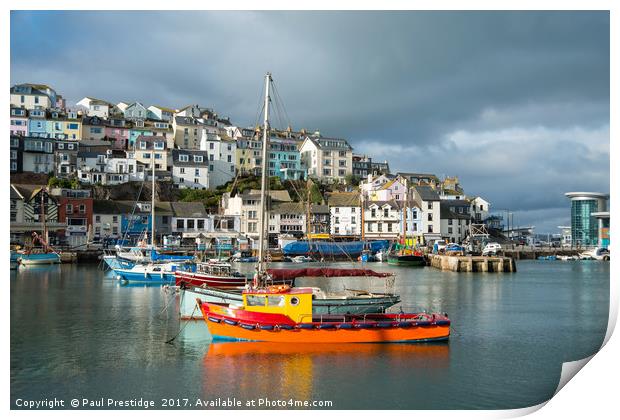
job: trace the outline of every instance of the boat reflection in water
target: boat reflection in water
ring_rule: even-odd
[[[334,401],[333,408],[337,408],[343,387],[355,388],[360,385],[361,377],[393,378],[403,374],[410,375],[422,374],[431,379],[438,372],[446,372],[449,366],[449,344],[444,342],[408,344],[404,343],[393,344],[333,343],[326,344],[304,343],[242,342],[211,342],[203,359],[203,398],[214,398],[235,395],[242,400],[266,398],[281,400],[314,400],[321,399]],[[253,408],[276,408],[278,407],[257,406]]]

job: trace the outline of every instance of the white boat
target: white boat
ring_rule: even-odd
[[[576,256],[570,255],[559,255],[555,257],[557,260],[566,261],[574,261],[580,259]]]
[[[610,261],[610,251],[606,248],[598,248],[596,249],[589,250],[583,253],[579,254],[579,259],[584,260],[589,260]]]
[[[311,262],[315,261],[310,257],[308,256],[296,256],[291,259],[292,262],[297,263],[304,263]]]

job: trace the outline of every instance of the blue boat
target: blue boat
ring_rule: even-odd
[[[45,252],[43,253],[25,253],[18,257],[18,263],[25,266],[38,265],[43,265],[58,264],[61,262],[60,255],[54,252]]]
[[[292,242],[284,246],[282,250],[283,254],[288,256],[307,255],[313,255],[323,257],[358,257],[366,250],[373,254],[389,247],[389,240],[363,241],[336,242],[318,241],[310,241],[302,240]]]
[[[122,268],[114,270],[116,275],[119,280],[129,283],[153,284],[162,285],[175,283],[175,272],[179,270],[195,272],[195,264],[191,263],[167,263],[163,264],[151,263],[146,264],[137,264],[128,269]]]

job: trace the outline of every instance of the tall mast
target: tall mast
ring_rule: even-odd
[[[152,165],[152,187],[151,208],[151,247],[155,247],[155,141],[153,141]]]
[[[364,192],[362,188],[361,195],[361,202],[360,200],[361,208],[361,240],[364,241],[365,231],[364,209]]]
[[[267,216],[266,205],[267,183],[267,173],[268,167],[267,163],[268,157],[269,119],[269,105],[270,99],[269,88],[271,80],[271,74],[268,72],[265,76],[265,99],[264,110],[263,133],[262,155],[261,184],[260,222],[258,260],[258,273],[260,274],[264,272],[264,252],[265,228]]]
[[[45,187],[41,189],[41,208],[42,228],[43,232],[42,233],[43,238],[45,242],[44,247],[44,252],[47,252],[48,235],[46,223],[45,208],[45,201],[46,191]]]

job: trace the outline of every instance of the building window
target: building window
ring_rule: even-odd
[[[204,229],[204,219],[198,219],[197,222],[197,228],[200,229]]]
[[[184,229],[185,225],[185,220],[183,219],[177,219],[177,221],[176,225],[177,229]]]
[[[117,223],[118,221],[118,216],[114,216],[112,217],[113,223]]]
[[[448,230],[448,234],[452,234],[453,232],[453,231],[452,227],[449,227]]]
[[[79,207],[79,213],[84,214],[86,211],[86,206],[84,204],[80,204]]]
[[[433,233],[433,227],[432,225],[428,225],[428,233]]]
[[[72,214],[73,212],[73,205],[71,204],[66,204],[66,213],[68,214]]]
[[[392,223],[387,223],[387,230],[388,232],[392,232]]]
[[[100,215],[96,215],[95,217],[95,221],[96,223],[100,223],[101,221],[101,217]]]
[[[169,222],[168,216],[162,216],[162,224],[163,224],[167,225]]]
[[[385,208],[383,214],[385,218],[389,217],[389,209]]]
[[[201,163],[203,162],[203,156],[195,155],[194,156],[194,162]]]
[[[448,219],[448,225],[452,225],[453,223],[453,219]]]
[[[427,204],[427,208],[430,210],[434,209],[433,208],[433,202],[428,202]]]
[[[195,223],[194,219],[188,219],[187,222],[187,228],[190,229],[194,229]]]
[[[433,221],[432,213],[428,213],[428,221]]]

